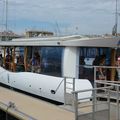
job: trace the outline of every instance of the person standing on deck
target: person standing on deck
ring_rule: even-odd
[[[0,56],[0,66],[3,66],[3,58],[1,53]]]
[[[38,52],[35,52],[33,57],[30,61],[30,63],[32,66],[32,71],[36,73],[40,73],[41,71],[41,65],[40,56]]]
[[[9,49],[7,49],[7,54],[5,60],[5,67],[7,70],[11,70],[11,66],[12,56],[10,54]]]
[[[85,61],[85,57],[84,56],[80,56],[80,58],[79,65],[80,63],[79,70],[79,77],[80,79],[84,79],[85,75],[85,67],[84,69]]]
[[[100,80],[105,80],[106,78],[106,71],[103,67],[99,67],[98,70],[99,81]],[[99,66],[105,66],[106,55],[105,57],[105,55],[101,55],[100,57],[100,61]]]
[[[120,55],[117,59],[116,66],[119,67],[119,68],[115,69],[117,70],[118,80],[120,80],[120,59]]]

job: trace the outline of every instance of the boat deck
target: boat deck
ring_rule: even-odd
[[[4,110],[5,111],[7,110],[9,114],[13,114],[11,115],[16,116],[16,118],[25,120],[29,119],[36,120],[67,120],[75,120],[74,115],[74,113],[61,108],[60,107],[47,102],[41,100],[36,98],[30,97],[32,96],[25,95],[21,93],[16,92],[12,90],[1,87],[0,88],[0,109]],[[14,103],[15,108],[7,108],[9,107],[5,106],[9,104],[9,102]]]

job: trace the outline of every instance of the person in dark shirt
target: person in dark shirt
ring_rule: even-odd
[[[8,50],[7,53],[5,60],[5,68],[8,70],[12,69],[11,68],[12,57],[9,52]]]
[[[35,52],[33,57],[30,61],[30,63],[32,66],[32,71],[38,73],[42,72],[41,71],[41,65],[40,56],[38,52]]]
[[[3,58],[1,53],[0,56],[0,66],[3,66]]]

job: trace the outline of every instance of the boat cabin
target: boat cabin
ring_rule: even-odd
[[[53,76],[62,77],[69,77],[83,79],[87,79],[93,82],[94,78],[94,66],[116,66],[116,61],[117,59],[120,55],[120,37],[113,36],[109,37],[101,36],[103,37],[90,37],[90,38],[77,35],[73,36],[57,37],[30,38],[24,38],[14,39],[11,41],[2,41],[0,42],[1,52],[1,59],[2,63],[1,66],[10,71],[17,72],[32,72],[40,74]],[[114,68],[109,71],[109,75],[107,75],[107,79],[111,80],[115,80],[116,78],[115,79],[116,73]],[[103,57],[104,59],[104,64],[100,63],[100,62]]]

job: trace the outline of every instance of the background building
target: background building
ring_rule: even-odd
[[[11,31],[6,31],[8,32],[4,31],[2,32],[0,32],[0,40],[3,41],[8,41],[13,39],[14,38],[20,38],[22,36],[15,34],[15,33]]]
[[[53,32],[43,31],[31,30],[30,31],[26,31],[26,35],[24,36],[29,37],[37,37],[40,36],[38,37],[43,36],[53,36],[54,35]]]

